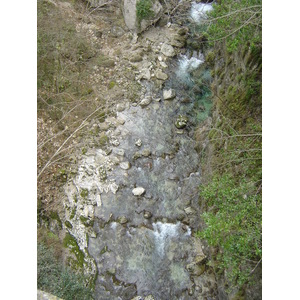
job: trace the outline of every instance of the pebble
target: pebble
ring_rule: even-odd
[[[133,195],[138,196],[140,196],[144,194],[145,193],[145,189],[142,187],[136,187],[138,188],[134,188],[132,191]]]

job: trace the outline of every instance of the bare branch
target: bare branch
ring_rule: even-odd
[[[54,157],[58,155],[59,154],[61,150],[64,146],[76,133],[77,132],[86,126],[87,126],[86,121],[99,110],[103,107],[101,106],[100,106],[83,120],[82,122],[73,132],[61,145],[52,156],[45,165],[40,172],[37,177],[37,180],[45,170],[50,164]]]

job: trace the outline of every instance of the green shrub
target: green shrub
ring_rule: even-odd
[[[137,2],[136,7],[136,15],[139,23],[144,19],[148,19],[154,16],[154,13],[151,8],[152,8],[152,1],[150,0],[141,0]]]
[[[38,243],[37,250],[37,287],[42,290],[46,291],[52,294],[65,300],[86,300],[93,299],[93,293],[90,288],[86,287],[85,280],[84,276],[77,274],[73,273],[70,269],[64,268],[63,266],[55,257],[52,249],[47,247],[44,243]]]
[[[257,263],[261,258],[262,253],[261,234],[261,224],[262,220],[261,205],[261,195],[256,194],[255,186],[251,188],[245,179],[237,183],[233,178],[226,174],[222,176],[216,176],[201,192],[202,200],[210,207],[210,211],[203,214],[203,218],[206,224],[206,228],[199,234],[202,238],[206,239],[211,246],[218,247],[222,250],[215,260],[219,269],[227,271],[227,278],[232,284],[236,283],[241,286],[248,281],[252,269],[254,265],[248,262],[252,261]]]

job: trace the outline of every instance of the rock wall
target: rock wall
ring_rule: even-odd
[[[146,19],[141,20],[141,22],[138,20],[136,12],[136,6],[139,0],[124,0],[123,5],[123,13],[125,22],[128,29],[136,33],[139,33],[143,31],[150,26],[155,23],[159,20],[163,13],[163,9],[162,6],[158,0],[153,1],[153,2],[151,9],[152,13],[153,11],[153,16],[150,17]]]

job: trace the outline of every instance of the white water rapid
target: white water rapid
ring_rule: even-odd
[[[193,21],[197,23],[200,23],[201,20],[206,18],[206,13],[212,10],[213,9],[212,4],[213,3],[200,3],[192,2],[191,10],[190,12],[190,16]]]
[[[154,229],[155,245],[158,253],[160,257],[163,257],[165,253],[165,246],[168,241],[172,238],[174,237],[178,237],[180,234],[180,226],[183,225],[179,222],[176,223],[178,224],[164,223],[158,222],[152,224]],[[188,229],[184,236],[190,236],[191,232],[191,230],[188,226]]]

